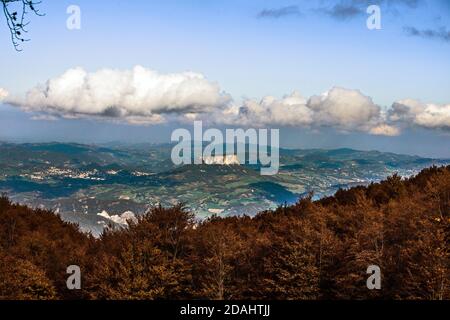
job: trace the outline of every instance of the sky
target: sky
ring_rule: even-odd
[[[181,127],[192,128],[192,120],[202,120],[210,127],[280,128],[282,146],[296,148],[341,148],[372,149],[434,157],[450,157],[450,2],[445,0],[349,0],[285,1],[243,0],[127,1],[44,0],[39,6],[42,17],[29,16],[29,41],[21,45],[22,52],[15,52],[3,15],[0,23],[0,140],[23,141],[70,141],[92,143],[115,141],[169,143],[172,130]],[[380,5],[381,29],[371,30],[367,27],[367,7],[373,4]],[[67,29],[68,8],[71,4],[80,7],[81,29]]]

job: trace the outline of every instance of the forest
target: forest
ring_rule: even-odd
[[[450,299],[450,257],[449,252],[450,224],[450,167],[430,167],[409,179],[394,175],[381,182],[339,191],[333,196],[312,202],[312,196],[301,199],[294,205],[260,213],[254,217],[212,217],[199,223],[194,214],[180,205],[169,208],[155,207],[125,228],[108,228],[99,239],[81,232],[77,225],[64,222],[54,212],[13,204],[5,194],[0,199],[0,300],[69,299],[169,300],[188,299],[229,300],[242,299],[263,300],[358,299],[435,300]],[[369,290],[366,285],[368,265],[378,265],[381,270],[381,290]],[[69,265],[78,265],[81,271],[81,290],[69,290],[66,283],[69,276],[66,271]]]

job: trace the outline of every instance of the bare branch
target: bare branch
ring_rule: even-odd
[[[41,1],[27,0],[0,0],[5,18],[6,18],[7,25],[10,31],[11,39],[12,42],[16,51],[23,51],[20,47],[23,42],[29,41],[29,39],[23,36],[28,32],[26,27],[30,22],[25,20],[28,13],[33,13],[39,16],[43,16],[45,14],[41,14],[37,8]]]

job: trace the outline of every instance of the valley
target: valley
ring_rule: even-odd
[[[447,160],[433,159],[373,151],[360,151],[349,149],[323,150],[319,149],[303,150],[280,149],[280,169],[278,174],[273,176],[262,176],[257,165],[240,165],[235,161],[223,165],[211,160],[207,164],[174,166],[170,159],[171,145],[87,145],[64,143],[30,144],[0,143],[0,192],[4,192],[14,201],[34,207],[51,209],[65,220],[78,223],[83,230],[98,235],[106,225],[117,223],[109,217],[132,213],[139,216],[154,206],[171,206],[181,203],[194,212],[200,220],[212,215],[226,216],[241,215],[252,216],[262,211],[276,208],[281,205],[295,203],[298,199],[311,193],[315,199],[333,194],[340,188],[362,185],[381,180],[395,173],[404,176],[410,176],[429,166],[447,164]]]

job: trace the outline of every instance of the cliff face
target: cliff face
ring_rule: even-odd
[[[203,160],[204,164],[211,165],[240,165],[239,159],[238,159],[237,155],[218,155],[216,156],[204,157]]]

